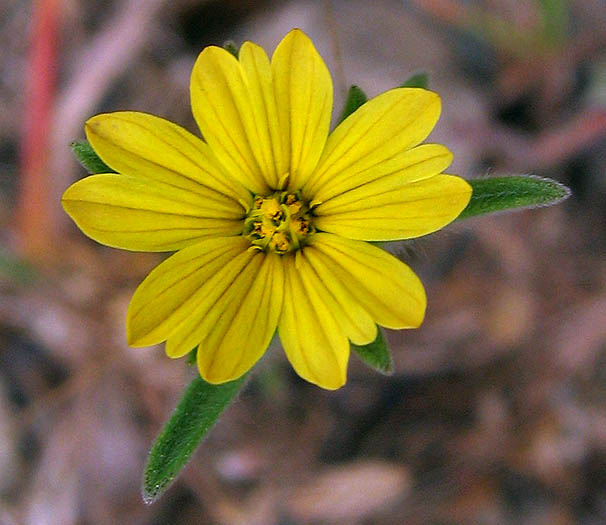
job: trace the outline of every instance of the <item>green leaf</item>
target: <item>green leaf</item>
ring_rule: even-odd
[[[569,197],[571,193],[569,189],[562,184],[550,179],[530,175],[520,176],[493,177],[467,180],[473,189],[472,197],[468,205],[457,218],[457,220],[500,211],[547,206],[559,203]]]
[[[189,385],[171,417],[162,430],[151,449],[145,469],[142,490],[143,501],[150,505],[163,493],[185,465],[201,440],[213,426],[220,415],[242,387],[248,374],[245,375],[234,381],[217,385],[211,385],[198,376]]]
[[[355,85],[352,85],[349,89],[345,105],[342,112],[338,122],[339,123],[346,119],[350,115],[354,112],[367,101],[367,96],[362,90],[362,89]]]
[[[361,360],[366,364],[378,371],[389,376],[393,371],[393,360],[383,332],[381,328],[377,326],[377,337],[373,342],[366,345],[360,346],[352,344],[351,346]]]
[[[351,85],[348,91],[347,98],[342,112],[337,122],[340,123],[353,113],[368,100],[367,96],[361,88],[356,85]],[[399,87],[416,87],[427,88],[429,79],[428,73],[421,72],[412,76]]]
[[[429,81],[429,77],[428,73],[424,72],[420,72],[413,75],[404,82],[400,87],[419,88],[428,89]]]
[[[233,55],[237,60],[239,57],[239,50],[234,41],[230,40],[229,40],[224,43],[223,48]]]
[[[115,173],[115,171],[110,168],[101,160],[92,147],[87,141],[75,141],[70,144],[70,147],[77,159],[87,171],[92,174],[107,173]]]
[[[198,348],[196,347],[188,353],[186,357],[186,361],[187,365],[192,366],[197,366],[197,352]]]

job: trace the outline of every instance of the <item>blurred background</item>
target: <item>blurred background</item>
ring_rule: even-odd
[[[606,524],[606,6],[603,0],[318,0],[314,1],[196,0],[4,0],[0,1],[0,524],[141,524],[466,523]],[[397,372],[387,378],[367,369],[352,355],[348,385],[336,392],[326,392],[297,378],[278,347],[271,347],[248,386],[222,418],[174,486],[154,506],[143,506],[140,495],[141,474],[149,447],[194,372],[183,362],[166,359],[162,348],[128,349],[124,333],[125,309],[136,286],[162,255],[129,253],[99,246],[77,231],[59,206],[63,189],[85,173],[70,154],[69,142],[84,138],[83,122],[100,111],[139,110],[162,116],[196,131],[189,107],[188,81],[193,61],[205,45],[250,39],[271,50],[292,27],[300,27],[311,36],[333,75],[338,116],[348,85],[357,84],[372,97],[424,69],[443,100],[443,115],[430,140],[447,145],[456,155],[450,171],[468,178],[503,173],[536,173],[570,185],[574,196],[559,206],[461,221],[439,233],[393,249],[424,279],[429,303],[425,324],[418,330],[389,333]]]

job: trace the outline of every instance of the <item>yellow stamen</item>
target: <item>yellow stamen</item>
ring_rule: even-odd
[[[295,230],[298,234],[302,235],[306,235],[308,234],[310,229],[309,226],[309,221],[305,219],[301,218],[300,218],[295,221],[294,222],[295,226]]]
[[[276,199],[264,199],[260,209],[267,217],[277,222],[282,221],[283,212],[280,205]]]
[[[272,237],[269,243],[269,247],[274,249],[278,253],[285,253],[290,250],[291,245],[290,241],[287,235],[283,232],[276,232]]]
[[[265,251],[271,250],[279,254],[297,251],[305,244],[308,236],[315,231],[311,225],[311,218],[307,204],[302,200],[298,192],[292,193],[285,191],[277,191],[270,196],[255,196],[253,200],[253,209],[249,211],[248,216],[245,220],[244,233],[253,245]]]

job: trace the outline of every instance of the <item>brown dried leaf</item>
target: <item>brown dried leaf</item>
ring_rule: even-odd
[[[287,508],[294,517],[304,522],[314,521],[347,522],[370,515],[376,510],[403,495],[410,488],[410,478],[408,470],[402,466],[379,461],[360,461],[345,465],[328,468],[322,472],[311,482],[295,489],[287,499]]]

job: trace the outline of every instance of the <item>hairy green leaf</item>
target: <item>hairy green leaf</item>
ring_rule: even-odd
[[[223,48],[229,52],[231,54],[237,59],[239,58],[239,49],[233,40],[229,40],[224,43]]]
[[[70,147],[77,159],[87,171],[92,174],[109,173],[114,173],[116,172],[106,165],[98,156],[88,141],[75,141],[70,144]]]
[[[564,200],[572,194],[567,187],[560,183],[550,179],[529,175],[518,175],[514,176],[481,178],[468,180],[473,189],[472,197],[469,203],[457,219],[461,219],[501,211],[552,205]]]
[[[377,337],[373,342],[366,345],[360,346],[352,344],[351,346],[358,356],[363,362],[381,373],[388,375],[393,372],[393,362],[390,350],[389,350],[385,336],[381,328],[377,326]]]
[[[186,361],[189,366],[197,366],[197,347],[196,347],[188,353],[186,357]]]
[[[420,72],[413,75],[406,80],[400,87],[421,88],[428,89],[429,81],[429,77],[428,73],[424,72]]]
[[[222,412],[233,399],[246,381],[247,373],[242,377],[234,381],[217,385],[211,385],[198,376],[189,385],[171,417],[162,430],[151,449],[145,469],[142,490],[143,501],[150,505],[162,494],[186,464],[195,449],[201,440],[213,426]]]
[[[346,119],[350,115],[354,112],[367,101],[367,96],[362,90],[362,89],[355,85],[352,85],[349,89],[346,101],[342,112],[338,122],[339,123]]]
[[[367,96],[361,88],[356,85],[351,85],[348,91],[347,98],[342,112],[337,122],[340,123],[353,113],[368,100]],[[427,88],[429,80],[429,75],[423,71],[412,76],[401,85],[398,87],[414,87]]]

